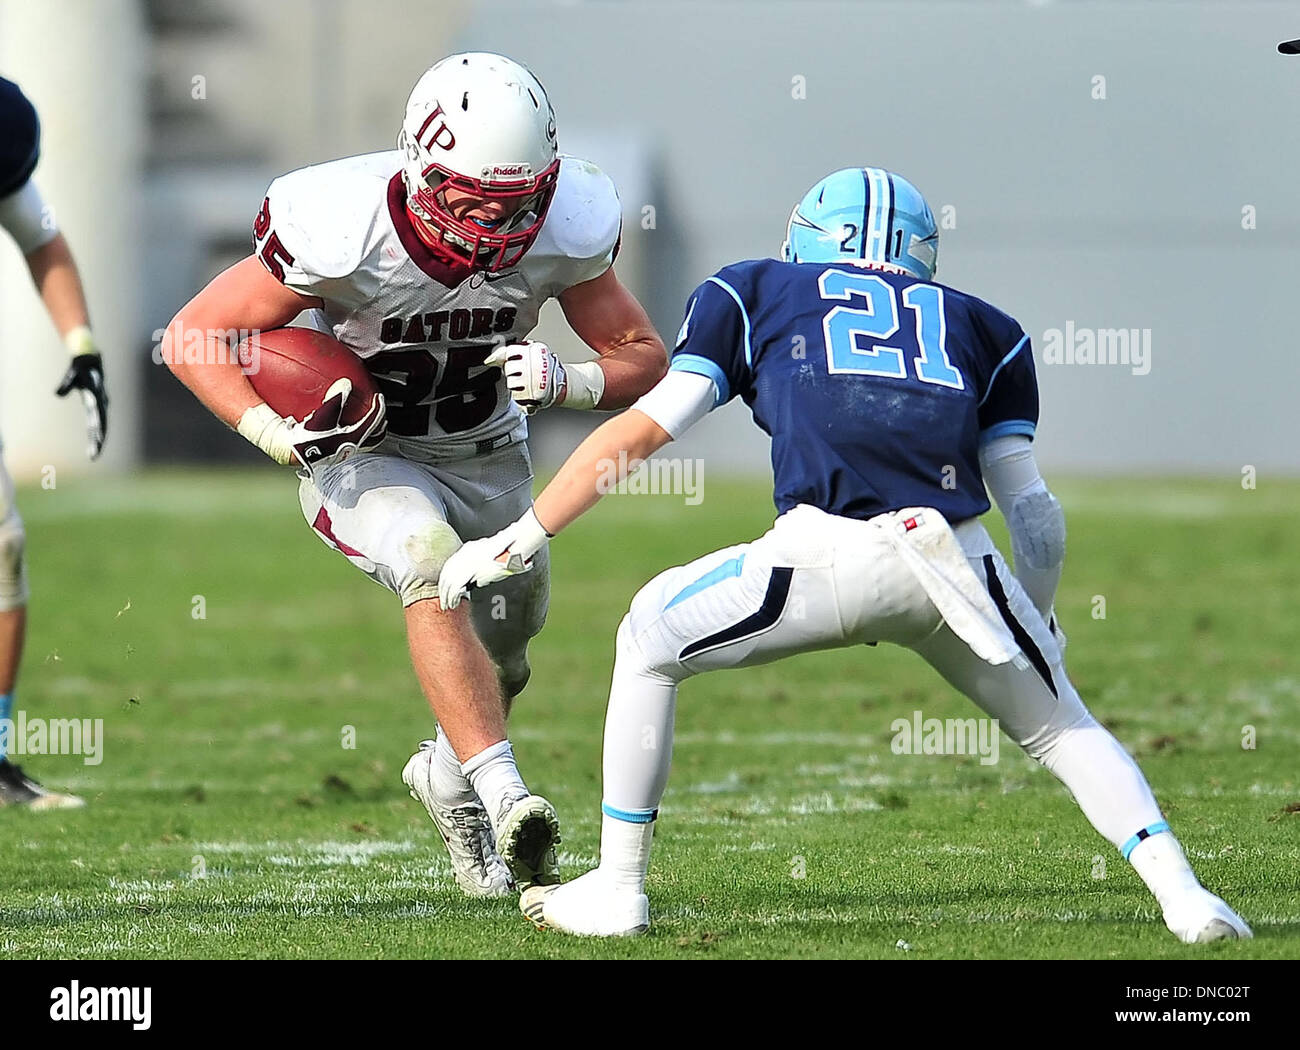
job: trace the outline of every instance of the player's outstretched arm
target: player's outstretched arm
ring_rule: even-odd
[[[1066,531],[1063,509],[1040,475],[1029,438],[1018,434],[993,439],[981,448],[980,459],[983,476],[1007,524],[1011,539],[1015,575],[1045,620],[1052,622],[1054,601],[1064,562]]]
[[[603,424],[587,437],[571,455],[534,503],[534,513],[545,532],[553,536],[596,504],[602,496],[649,457],[674,439],[658,423],[637,409],[633,408]]]
[[[319,307],[321,300],[292,291],[269,273],[256,256],[250,256],[222,272],[177,313],[163,335],[162,356],[176,376],[219,418],[234,429],[240,429],[241,420],[250,409],[267,408],[248,381],[235,358],[234,347],[243,336],[284,326],[303,310]],[[194,353],[195,345],[202,344],[203,354]]]
[[[442,567],[438,592],[444,608],[455,608],[470,586],[485,586],[530,568],[533,555],[554,535],[593,506],[648,457],[686,431],[715,406],[717,389],[708,377],[675,370],[632,408],[601,425],[578,446],[525,515],[497,534],[464,544]]]
[[[483,587],[531,568],[532,558],[554,534],[588,510],[627,473],[639,466],[642,461],[673,438],[648,416],[634,408],[602,424],[574,451],[531,508],[518,520],[495,535],[466,543],[444,564],[439,581],[439,595],[444,609],[454,609],[471,586]]]

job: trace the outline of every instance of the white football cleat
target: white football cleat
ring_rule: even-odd
[[[485,808],[480,801],[454,807],[443,805],[433,789],[431,773],[435,742],[426,739],[405,766],[402,777],[412,797],[423,804],[448,849],[455,881],[468,896],[497,897],[510,895],[515,889],[510,871],[496,849],[493,831]]]
[[[521,890],[531,885],[553,885],[559,882],[559,870],[555,847],[561,840],[557,814],[551,803],[540,795],[526,795],[505,801],[493,825],[501,858]]]
[[[1200,888],[1172,902],[1163,912],[1166,925],[1183,943],[1192,944],[1228,939],[1250,939],[1253,935],[1251,928],[1221,899],[1207,890]]]
[[[578,936],[608,937],[633,936],[645,933],[650,925],[647,895],[613,888],[598,868],[562,885],[529,887],[522,893],[520,903],[521,911],[540,929],[551,929]]]

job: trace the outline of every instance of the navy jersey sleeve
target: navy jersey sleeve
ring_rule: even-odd
[[[740,295],[723,277],[717,276],[708,279],[696,289],[688,301],[685,318],[678,334],[670,369],[704,375],[713,381],[716,391],[715,407],[744,392],[749,383],[751,354],[749,317]]]
[[[1005,315],[998,314],[995,318],[987,318],[981,328],[990,369],[978,406],[978,416],[981,442],[1008,435],[1034,436],[1038,420],[1039,404],[1036,374],[1030,338],[1017,323]]]

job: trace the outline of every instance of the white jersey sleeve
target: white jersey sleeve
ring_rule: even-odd
[[[53,210],[48,208],[33,180],[29,179],[21,188],[0,200],[0,225],[13,237],[23,255],[27,255],[48,243],[58,234],[58,227],[54,221]]]
[[[613,181],[596,165],[578,158],[563,155],[558,186],[538,241],[530,251],[531,262],[543,264],[544,293],[548,297],[557,297],[568,288],[601,276],[613,263],[621,243],[622,217],[621,205]]]
[[[356,297],[357,282],[348,280],[363,265],[377,238],[372,187],[360,185],[377,177],[364,166],[334,163],[299,169],[273,180],[254,223],[254,249],[263,265],[282,283],[301,294],[347,304]]]

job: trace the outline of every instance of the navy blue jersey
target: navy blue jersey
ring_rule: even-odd
[[[0,76],[0,199],[22,188],[30,178],[39,157],[39,122],[34,108],[16,84]]]
[[[990,509],[977,458],[981,441],[1008,434],[1033,435],[1038,417],[1037,384],[1029,338],[1014,319],[975,297],[930,281],[851,265],[754,260],[728,266],[700,285],[690,299],[670,367],[711,377],[719,405],[739,395],[749,406],[758,425],[771,436],[775,503],[780,513],[805,502],[835,515],[861,519],[910,506],[932,506],[954,524]]]

